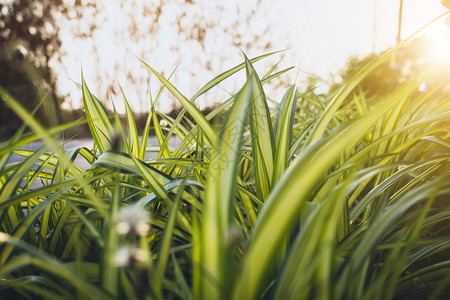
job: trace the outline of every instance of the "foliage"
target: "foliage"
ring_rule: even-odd
[[[22,49],[14,49],[20,41],[26,44],[27,50],[34,54],[40,60],[47,61],[57,50],[60,45],[60,41],[58,35],[58,29],[56,26],[54,16],[54,10],[59,10],[63,4],[58,1],[52,1],[48,0],[42,1],[33,1],[27,0],[25,1],[3,1],[0,5],[1,12],[0,19],[0,44],[2,49],[11,48],[7,50],[13,51],[16,50],[20,51]],[[24,55],[24,53],[16,53],[19,55]],[[8,53],[3,54],[8,56]]]
[[[121,93],[116,81],[120,81],[128,97],[137,103],[133,108],[135,112],[147,112],[149,84],[152,89],[157,89],[158,81],[151,80],[150,75],[134,56],[143,57],[165,76],[169,75],[173,66],[180,63],[181,72],[174,73],[173,78],[179,83],[176,88],[188,95],[194,94],[201,86],[202,81],[237,63],[234,59],[241,49],[248,53],[258,53],[270,51],[275,44],[285,44],[287,33],[284,29],[285,24],[270,21],[277,4],[271,1],[251,0],[243,2],[239,0],[217,1],[174,0],[170,1],[106,0],[97,1],[85,0],[84,3],[95,3],[96,7],[83,10],[83,17],[68,18],[62,31],[62,50],[67,52],[67,56],[63,57],[61,66],[72,78],[76,78],[77,67],[81,64],[91,70],[86,75],[87,80],[103,83],[96,86],[96,95],[105,105],[107,109],[112,109],[109,99],[120,99]],[[179,108],[179,103],[171,97],[167,97],[157,108],[166,112],[175,106]],[[237,78],[230,78],[222,88],[236,93],[241,84]],[[198,99],[197,104],[201,109],[219,103],[213,94],[212,100]],[[74,100],[78,99],[78,91],[74,88],[66,90]],[[65,75],[60,77],[61,83],[66,81]],[[74,101],[74,107],[80,106],[80,102]],[[75,73],[72,66],[76,62]],[[74,52],[73,47],[77,47],[78,51]],[[267,61],[269,67],[273,62]],[[106,48],[108,55],[104,55]]]
[[[439,35],[440,42],[427,35],[423,35],[412,39],[390,57],[390,59],[385,61],[378,66],[360,82],[353,92],[351,96],[361,96],[366,97],[369,102],[376,101],[378,97],[383,97],[395,91],[402,83],[413,79],[418,76],[424,76],[421,91],[427,90],[438,89],[437,93],[444,94],[447,92],[450,84],[449,77],[449,71],[450,61],[444,57],[436,57],[436,54],[443,56],[444,51],[438,49],[440,46],[445,48],[446,44],[442,43],[442,39],[448,40],[450,37],[450,31]],[[356,74],[359,70],[378,57],[373,53],[361,58],[354,56],[349,59],[344,69],[339,74],[343,83],[334,83],[330,89],[330,94],[335,93]]]
[[[14,0],[0,2],[0,67],[2,71],[0,75],[0,86],[5,88],[25,107],[30,111],[36,109],[42,99],[47,98],[35,116],[40,122],[47,125],[53,126],[61,122],[60,103],[63,99],[56,93],[56,80],[54,72],[50,67],[50,61],[60,59],[59,52],[62,43],[59,34],[60,14],[68,15],[70,11],[81,15],[81,1],[70,2],[62,0],[43,0],[39,1],[29,0]],[[0,102],[0,109],[1,113],[0,120],[0,137],[4,138],[13,135],[22,123],[7,106]]]
[[[116,114],[109,115],[101,103],[94,97],[83,79],[81,85],[86,116],[94,141],[93,148],[67,149],[52,136],[66,129],[62,126],[46,130],[4,90],[0,91],[7,103],[35,133],[24,136],[21,132],[0,147],[0,241],[0,293],[6,297],[42,298],[125,299],[372,299],[442,297],[450,295],[449,220],[450,99],[417,91],[421,81],[412,81],[398,86],[391,93],[378,98],[370,108],[364,97],[347,98],[365,76],[389,59],[392,53],[378,57],[350,79],[331,101],[310,98],[291,85],[280,102],[270,109],[263,85],[288,70],[273,73],[273,68],[260,78],[252,64],[274,53],[251,59],[215,77],[189,99],[152,67],[144,64],[185,108],[174,120],[153,109],[162,96],[161,92],[152,100],[145,130],[139,134],[126,96],[127,126],[123,128]],[[243,68],[248,76],[241,90],[204,117],[194,103],[200,96]],[[155,128],[158,145],[146,147],[151,123]],[[25,145],[40,138],[48,145],[36,150],[27,150]],[[225,111],[223,124],[214,127],[209,120]],[[12,153],[25,157],[22,162],[8,162]],[[167,145],[174,135],[181,141],[174,149]],[[167,132],[159,125],[158,115],[170,125]],[[183,121],[187,112],[195,122]]]
[[[450,8],[450,1],[448,0],[441,0],[441,4],[446,7],[449,8]]]

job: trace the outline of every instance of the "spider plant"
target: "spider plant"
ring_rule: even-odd
[[[0,294],[6,297],[60,299],[261,299],[372,299],[442,297],[450,293],[449,220],[448,198],[449,194],[450,113],[448,97],[433,91],[422,93],[418,91],[419,79],[401,85],[391,94],[368,105],[364,96],[349,98],[350,93],[364,77],[392,55],[394,49],[381,55],[362,69],[332,98],[316,99],[292,84],[274,106],[269,107],[264,85],[292,68],[276,72],[274,67],[260,77],[253,65],[276,52],[249,59],[214,78],[189,99],[155,69],[143,62],[162,83],[161,91],[151,101],[145,129],[139,133],[128,99],[123,95],[126,111],[126,127],[121,123],[117,113],[109,114],[82,78],[81,87],[86,117],[94,142],[92,148],[67,149],[57,136],[72,124],[46,130],[1,88],[0,95],[33,131],[25,135],[22,130],[0,147]],[[195,100],[240,70],[245,70],[247,77],[240,90],[205,116],[196,107]],[[155,107],[167,91],[185,107],[175,119],[157,112]],[[46,145],[37,150],[27,150],[25,145],[40,138]],[[210,120],[222,113],[227,114],[222,124],[213,127]],[[148,145],[151,128],[156,135],[157,145]],[[10,162],[11,153],[24,157],[21,162]],[[169,142],[176,135],[181,142],[171,149]],[[162,117],[170,125],[167,130],[159,124]],[[157,148],[154,158],[148,158],[148,151]],[[184,121],[187,112],[195,122]]]

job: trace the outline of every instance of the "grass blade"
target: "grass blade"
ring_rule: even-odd
[[[286,92],[280,104],[278,111],[274,131],[275,129],[275,154],[274,169],[272,178],[272,182],[276,183],[281,176],[285,171],[289,162],[289,152],[291,143],[293,126],[295,115],[295,109],[298,92],[296,85],[291,85]]]
[[[133,112],[128,102],[123,90],[121,86],[120,87],[121,93],[122,93],[126,111],[127,129],[129,140],[130,154],[134,155],[136,157],[140,157],[141,153],[139,145],[139,137],[134,117]]]
[[[110,121],[109,117],[105,108],[98,99],[93,96],[86,84],[82,76],[82,85],[83,103],[85,111],[86,116],[95,145],[97,145],[100,154],[104,152],[110,148],[110,144],[112,140],[113,127]]]
[[[252,94],[253,98],[250,113],[250,123],[252,143],[252,154],[255,172],[256,185],[258,196],[264,201],[270,192],[272,184],[272,177],[274,166],[274,155],[275,149],[274,138],[274,134],[272,126],[271,117],[264,91],[261,83],[254,68],[246,56],[245,55],[246,68],[248,80],[251,80],[253,89]]]
[[[243,132],[246,120],[247,110],[251,102],[253,80],[249,80],[239,94],[232,108],[228,113],[224,124],[220,132],[213,158],[209,168],[206,190],[206,197],[203,208],[201,227],[201,243],[194,245],[194,251],[200,251],[199,273],[195,273],[202,277],[197,279],[200,283],[199,295],[193,295],[198,299],[228,299],[231,283],[234,279],[230,264],[231,246],[228,242],[232,223],[232,209],[235,197],[237,169],[240,161]]]
[[[146,63],[142,61],[147,68],[160,80],[179,102],[183,105],[186,110],[194,119],[205,134],[210,143],[214,142],[216,138],[216,133],[212,127],[203,115],[195,105],[191,102],[183,95],[166,79],[159,73],[154,69]]]

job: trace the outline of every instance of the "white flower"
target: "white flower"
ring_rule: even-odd
[[[5,242],[9,240],[9,235],[5,233],[1,232],[0,233],[0,243],[1,243]]]
[[[131,254],[132,248],[130,247],[121,247],[114,255],[113,261],[116,266],[121,267],[125,267],[130,265],[131,261]]]
[[[138,248],[136,248],[129,246],[123,246],[116,251],[113,258],[113,263],[118,267],[131,267],[146,262],[148,257],[147,256],[146,252]]]
[[[126,206],[120,209],[117,218],[117,222],[116,229],[119,234],[135,233],[139,235],[145,235],[149,232],[150,228],[149,219],[149,213],[145,209],[135,205],[133,206]]]

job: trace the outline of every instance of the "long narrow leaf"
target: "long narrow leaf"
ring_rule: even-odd
[[[200,271],[195,274],[200,274],[201,278],[197,279],[200,283],[200,294],[194,296],[198,299],[228,299],[231,283],[234,280],[230,264],[231,256],[230,246],[228,242],[231,228],[232,210],[235,197],[237,169],[240,161],[242,137],[248,108],[251,103],[251,92],[253,88],[253,81],[249,80],[239,94],[232,108],[228,113],[216,144],[216,149],[209,169],[206,190],[206,198],[203,208],[201,231],[201,244],[193,245],[200,254]]]

